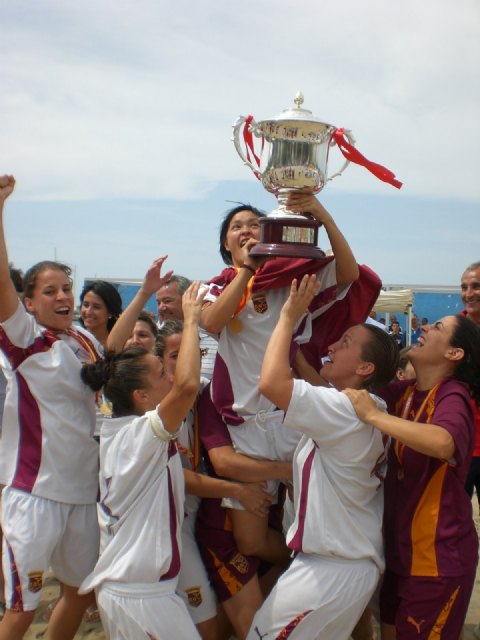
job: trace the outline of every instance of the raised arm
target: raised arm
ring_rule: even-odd
[[[355,258],[347,241],[337,226],[334,220],[330,214],[317,199],[316,197],[310,194],[299,192],[293,192],[289,197],[287,204],[288,208],[297,213],[310,213],[318,222],[322,223],[328,236],[335,259],[336,263],[336,277],[338,285],[346,285],[351,283],[358,279],[359,275],[359,270]]]
[[[15,184],[15,180],[13,176],[5,175],[0,177],[0,322],[5,321],[15,313],[19,303],[17,293],[10,277],[8,258],[8,254],[5,240],[3,219],[4,213],[4,206],[6,198],[13,192]]]
[[[412,449],[429,456],[443,460],[450,460],[455,454],[455,442],[447,430],[438,425],[412,422],[389,414],[379,410],[377,406],[366,390],[360,390],[347,389],[342,392],[351,400],[354,410],[362,421],[371,425],[386,434],[398,440]]]
[[[309,364],[300,348],[298,348],[295,356],[294,369],[296,376],[306,381],[313,386],[329,386],[328,381],[324,379],[315,368]]]
[[[283,307],[277,324],[268,343],[263,362],[259,384],[259,391],[281,409],[287,410],[289,405],[293,390],[293,374],[289,360],[289,354],[293,331],[296,324],[306,311],[314,296],[318,286],[318,282],[315,275],[305,275],[297,288],[297,281],[293,280],[289,297]]]
[[[249,251],[259,242],[255,239],[251,239],[242,247],[243,255],[243,266],[236,265],[240,267],[236,276],[228,286],[222,292],[219,297],[214,303],[210,302],[204,303],[201,316],[201,323],[205,330],[212,334],[219,334],[235,313],[237,309],[250,279],[261,265],[265,262],[266,258],[254,258],[249,255]]]
[[[159,414],[166,429],[176,433],[181,424],[194,402],[200,386],[200,370],[201,362],[199,342],[198,325],[203,299],[203,294],[198,295],[200,283],[196,280],[184,293],[182,299],[182,306],[184,317],[184,325],[181,343],[176,366],[173,386],[159,406]]]
[[[139,315],[150,298],[154,293],[166,283],[173,273],[173,271],[168,271],[163,277],[161,274],[162,267],[168,256],[163,256],[155,260],[149,268],[145,276],[140,288],[131,302],[122,313],[109,334],[107,342],[107,350],[118,352],[122,350],[125,344],[131,335]]]

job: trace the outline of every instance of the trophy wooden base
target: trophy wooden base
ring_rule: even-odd
[[[269,256],[314,259],[321,260],[327,257],[321,249],[317,247],[318,229],[322,224],[313,219],[298,215],[290,216],[268,216],[260,219],[261,229],[260,242],[249,252],[253,256]]]

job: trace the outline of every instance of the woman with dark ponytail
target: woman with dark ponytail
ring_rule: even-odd
[[[346,390],[359,417],[394,439],[390,448],[385,490],[384,528],[386,555],[386,570],[380,600],[382,639],[387,640],[415,637],[421,639],[433,637],[460,638],[475,578],[478,555],[478,538],[473,521],[471,501],[464,488],[475,441],[475,424],[473,406],[480,403],[480,327],[464,316],[447,316],[432,325],[422,326],[422,336],[407,354],[416,372],[416,379],[392,383],[380,394],[387,402],[389,414],[380,413],[362,391]]]
[[[108,637],[136,638],[145,637],[188,640],[199,637],[182,600],[175,592],[180,568],[181,548],[181,532],[184,510],[184,477],[176,439],[184,419],[194,402],[199,389],[200,369],[198,323],[203,297],[198,295],[199,283],[194,283],[183,295],[184,328],[173,383],[165,396],[162,360],[142,347],[132,347],[118,353],[110,353],[102,360],[82,368],[82,380],[94,391],[102,389],[112,405],[113,417],[103,423],[100,444],[100,492],[99,517],[101,536],[101,555],[94,570],[81,585],[80,592],[87,593],[95,589],[101,618]]]

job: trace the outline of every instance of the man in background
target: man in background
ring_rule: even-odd
[[[158,325],[160,329],[164,323],[170,320],[183,320],[182,301],[183,294],[190,285],[192,281],[183,276],[174,274],[169,279],[157,292],[156,297],[158,316]],[[199,333],[201,357],[201,375],[207,379],[211,380],[213,372],[213,368],[217,350],[217,339],[199,326]]]

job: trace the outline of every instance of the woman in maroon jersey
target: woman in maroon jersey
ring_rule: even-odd
[[[475,439],[475,425],[472,401],[478,404],[480,397],[480,328],[467,318],[460,316],[447,316],[432,325],[424,325],[419,340],[408,353],[415,370],[416,379],[392,383],[380,394],[387,402],[390,415],[380,413],[362,391],[346,390],[359,417],[393,438],[385,487],[385,511],[384,515],[386,570],[381,596],[382,639],[386,640],[416,637],[420,639],[433,637],[451,639],[460,637],[474,582],[478,557],[478,539],[472,518],[471,502],[464,488]]]

